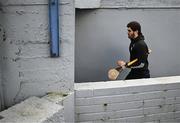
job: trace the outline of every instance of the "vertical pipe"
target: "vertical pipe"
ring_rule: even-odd
[[[50,51],[51,57],[59,57],[59,1],[57,0],[49,0],[49,17],[50,33]]]

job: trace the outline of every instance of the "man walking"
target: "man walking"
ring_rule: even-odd
[[[134,21],[131,22],[127,24],[128,37],[131,41],[131,42],[129,46],[130,57],[130,61],[137,59],[137,62],[127,67],[130,68],[131,68],[131,70],[129,74],[127,75],[126,79],[135,79],[146,78],[150,78],[150,73],[148,67],[149,63],[148,62],[148,57],[149,51],[147,46],[144,40],[144,37],[141,31],[141,26],[138,22]],[[126,62],[122,60],[118,60],[117,63],[120,66],[124,68],[125,68],[126,64],[127,64]]]

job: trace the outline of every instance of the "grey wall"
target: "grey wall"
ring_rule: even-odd
[[[129,21],[135,20],[140,22],[142,26],[142,32],[144,33],[146,40],[145,40],[152,52],[149,56],[150,68],[151,73],[151,77],[178,75],[180,74],[180,54],[179,56],[180,48],[179,50],[180,43],[179,39],[180,29],[180,9],[155,9],[107,9],[85,10],[76,10],[76,35],[75,56],[76,54],[75,63],[75,78],[76,82],[91,81],[104,81],[108,80],[107,75],[108,69],[115,66],[118,59],[123,59],[128,61],[129,57],[128,47],[130,42],[127,36],[126,26]],[[129,71],[124,71],[118,79],[123,79]]]
[[[7,107],[22,100],[32,95],[42,96],[43,95],[50,91],[57,91],[66,92],[73,91],[74,75],[74,10],[74,1],[70,0],[60,0],[60,10],[59,14],[60,20],[60,24],[61,56],[58,58],[50,58],[49,48],[48,13],[48,0],[33,0],[29,1],[25,0],[20,0],[16,1],[12,0],[1,0],[0,9],[0,25],[2,25],[5,30],[6,34],[6,39],[0,42],[0,50],[2,73],[2,80],[4,87],[4,91],[5,103]]]
[[[104,8],[113,8],[118,7],[116,8],[122,7],[127,8],[131,7],[129,8],[133,7],[133,8],[137,7],[135,8],[144,7],[150,7],[154,8],[159,7],[157,8],[162,7],[167,7],[165,8],[170,7],[170,8],[175,7],[179,7],[180,5],[180,1],[178,0],[101,0],[101,7]]]

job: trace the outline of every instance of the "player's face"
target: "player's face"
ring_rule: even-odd
[[[128,38],[133,39],[135,36],[135,31],[133,31],[129,26],[127,30],[128,36]]]

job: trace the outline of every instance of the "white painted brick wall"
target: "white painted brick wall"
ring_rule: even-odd
[[[59,12],[60,22],[60,42],[61,40],[60,49],[60,58],[50,58],[49,35],[48,12],[48,0],[0,0],[0,25],[2,25],[5,31],[6,40],[0,40],[0,58],[2,74],[2,82],[3,82],[5,102],[6,106],[10,106],[30,96],[35,95],[40,96],[44,95],[48,92],[53,91],[59,91],[66,92],[73,91],[74,73],[74,41],[75,15],[74,0],[60,0],[60,8]]]
[[[180,76],[174,76],[172,77],[155,78],[147,79],[132,80],[120,81],[115,81],[91,83],[79,83],[75,84],[75,97],[76,95],[75,104],[75,108],[76,118],[77,122],[100,122],[104,121],[111,122],[109,121],[116,122],[154,122],[152,121],[161,122],[169,121],[174,122],[180,122]]]

